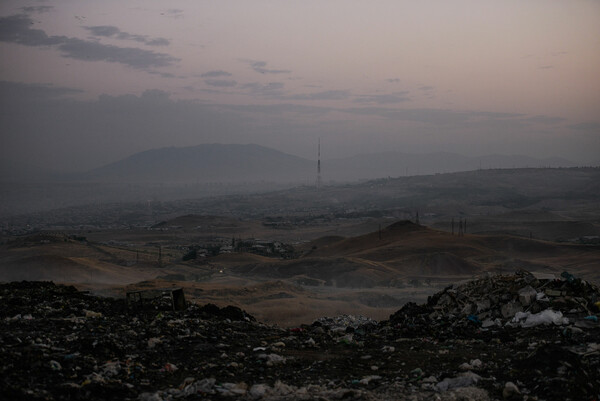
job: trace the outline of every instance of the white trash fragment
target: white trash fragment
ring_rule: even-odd
[[[153,338],[148,339],[147,344],[150,349],[154,348],[156,345],[161,343],[162,341],[161,339],[157,337],[153,337]]]
[[[279,364],[281,364],[286,362],[286,358],[280,355],[272,353],[273,354],[262,354],[258,355],[258,358],[261,359],[267,360],[266,365],[269,366],[273,366]]]
[[[447,378],[440,382],[435,386],[438,391],[445,391],[456,388],[470,386],[477,383],[481,378],[480,376],[472,372],[468,371],[460,374],[454,378]]]
[[[101,317],[103,316],[102,313],[93,311],[87,310],[84,309],[83,311],[85,315],[86,318],[92,318]]]
[[[496,326],[501,327],[502,325],[502,321],[498,318],[494,319],[496,320],[487,319],[482,322],[482,328],[486,328]]]
[[[560,325],[569,324],[569,319],[563,316],[562,312],[549,309],[543,311],[535,314],[528,312],[517,312],[512,320],[513,323],[516,323],[525,328],[538,326],[539,325],[547,325],[551,324]]]
[[[472,360],[468,363],[464,363],[459,366],[459,369],[465,371],[478,369],[482,367],[482,361],[478,359],[473,359],[475,360]]]
[[[62,367],[60,363],[54,360],[51,360],[49,363],[50,366],[52,370],[58,371],[62,370]]]
[[[120,362],[118,361],[110,361],[105,363],[102,367],[104,375],[108,377],[115,376],[120,372],[121,368]]]
[[[381,376],[375,375],[370,375],[362,378],[359,382],[359,383],[363,385],[367,385],[372,381],[380,380],[381,378]]]
[[[245,395],[247,391],[247,384],[243,383],[223,383],[215,388],[217,392],[224,396]]]
[[[273,387],[273,392],[277,395],[281,396],[285,396],[292,393],[292,391],[293,393],[295,388],[284,383],[278,380],[279,381],[276,381]]]

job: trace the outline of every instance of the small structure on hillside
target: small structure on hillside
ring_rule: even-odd
[[[126,294],[126,300],[128,309],[133,310],[146,310],[150,309],[179,311],[184,310],[187,308],[184,292],[182,288],[175,288],[171,289],[157,289],[128,291]]]

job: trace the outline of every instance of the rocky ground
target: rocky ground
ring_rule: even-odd
[[[183,311],[169,311],[169,299],[159,299],[140,305],[127,305],[125,300],[94,297],[73,288],[44,281],[0,284],[0,354],[1,361],[0,398],[15,400],[173,400],[228,399],[251,400],[341,399],[356,400],[596,400],[600,392],[600,328],[598,321],[600,293],[597,287],[565,273],[560,279],[541,279],[523,271],[509,276],[492,276],[447,288],[431,297],[425,305],[407,304],[383,323],[352,315],[319,319],[311,324],[288,329],[262,324],[238,308],[190,305]]]

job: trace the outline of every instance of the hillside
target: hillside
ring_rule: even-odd
[[[415,154],[392,151],[378,153],[360,154],[350,157],[323,161],[323,174],[328,179],[334,180],[351,181],[378,178],[435,174],[486,169],[536,168],[541,167],[551,168],[562,167],[573,167],[577,164],[563,158],[549,158],[541,159],[527,156],[513,155],[500,155],[496,154],[473,157],[453,153],[443,152]]]
[[[600,250],[596,247],[571,244],[560,244],[544,241],[500,235],[458,235],[431,229],[406,221],[402,221],[393,224],[378,232],[332,241],[328,239],[315,241],[303,257],[290,261],[238,264],[231,269],[234,275],[275,279],[289,279],[297,283],[312,286],[366,288],[381,286],[402,286],[413,280],[457,280],[474,276],[486,272],[509,272],[524,268],[536,271],[560,275],[565,269],[592,281],[600,281],[597,262],[600,258]]]
[[[210,182],[237,182],[260,181],[312,183],[316,180],[316,162],[257,145],[219,144],[205,144],[191,147],[153,149],[132,155],[127,158],[93,170],[82,176],[83,180],[138,183],[151,182],[187,183]],[[475,170],[483,168],[564,167],[574,167],[574,163],[568,160],[559,158],[538,159],[526,156],[490,155],[479,157],[471,157],[450,153],[413,154],[392,151],[381,153],[359,154],[354,156],[335,159],[322,158],[322,175],[325,180],[342,181],[350,182],[359,180],[412,175],[421,175]]]

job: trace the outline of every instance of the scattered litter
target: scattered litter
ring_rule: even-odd
[[[407,303],[385,321],[378,322],[359,316],[346,315],[319,320],[290,330],[261,323],[239,308],[188,303],[185,310],[133,308],[123,299],[100,298],[48,282],[0,283],[0,344],[3,373],[0,392],[7,399],[59,399],[82,400],[135,399],[145,401],[209,399],[270,400],[326,399],[331,400],[444,400],[535,399],[551,401],[569,399],[594,399],[600,392],[600,327],[598,322],[600,293],[597,287],[576,277],[545,278],[520,271],[513,275],[490,276],[443,289],[422,305]]]

